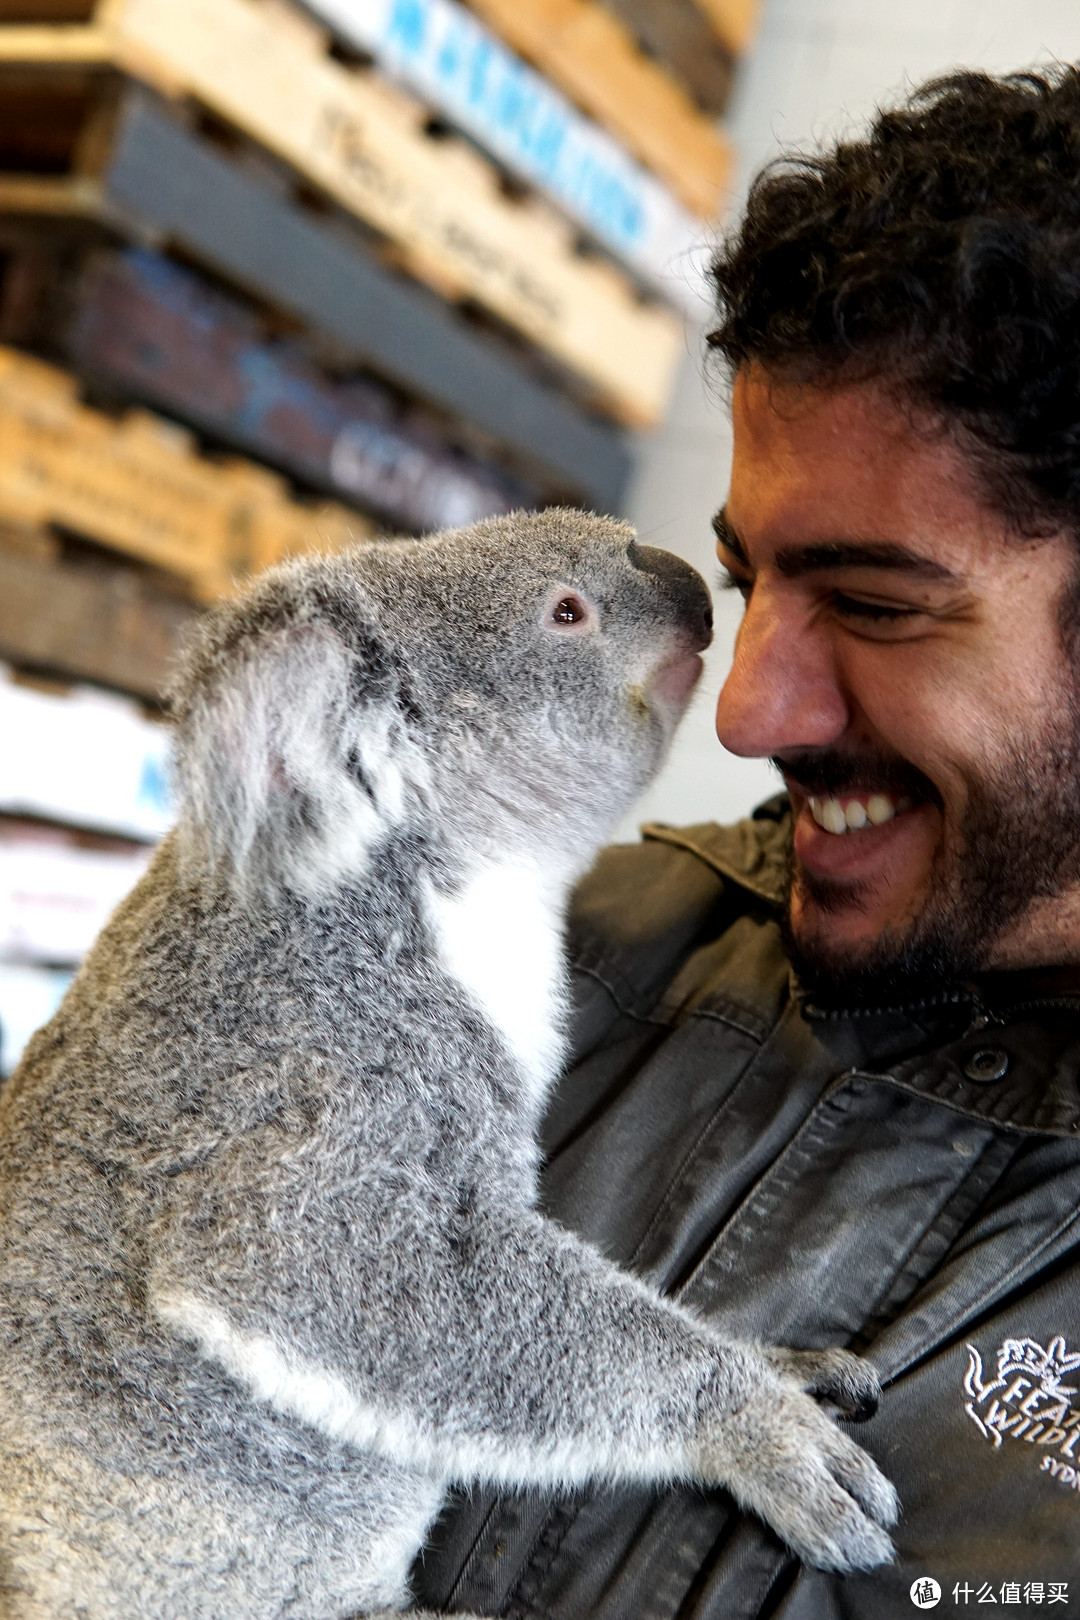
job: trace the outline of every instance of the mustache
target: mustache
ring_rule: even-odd
[[[808,795],[840,797],[846,792],[886,793],[898,797],[907,796],[918,802],[929,802],[942,807],[942,798],[933,783],[917,768],[900,757],[870,750],[855,753],[832,749],[812,749],[773,757],[771,762],[786,779]]]

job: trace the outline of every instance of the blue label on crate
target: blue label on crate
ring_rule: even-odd
[[[609,140],[589,125],[557,91],[505,47],[464,10],[443,0],[392,0],[378,49],[386,64],[426,92],[436,104],[479,137],[498,156],[523,171],[585,217],[597,232],[624,250],[638,245],[645,229],[644,174]],[[350,9],[375,12],[375,7],[353,5]]]
[[[150,820],[158,817],[166,826],[171,819],[173,810],[170,786],[168,757],[163,746],[162,751],[148,751],[143,760],[136,795],[137,809]]]
[[[695,222],[669,190],[613,139],[454,0],[306,0],[310,9],[352,44],[369,53],[511,171],[545,191],[619,258],[682,302],[688,295],[669,274],[681,256],[692,251],[700,236]]]

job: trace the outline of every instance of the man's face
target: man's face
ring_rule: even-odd
[[[730,497],[717,524],[720,556],[747,600],[733,668],[719,698],[717,728],[721,741],[736,754],[773,757],[785,775],[795,814],[789,932],[803,972],[858,993],[917,986],[981,968],[1080,962],[1080,699],[1059,631],[1058,606],[1078,564],[1069,538],[1019,541],[979,495],[966,457],[953,441],[914,421],[869,383],[827,390],[775,383],[753,369],[738,376],[734,396],[735,455]]]

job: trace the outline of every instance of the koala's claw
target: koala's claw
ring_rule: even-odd
[[[768,1515],[774,1527],[800,1559],[814,1567],[842,1574],[876,1567],[891,1562],[896,1554],[889,1534],[869,1513],[863,1511],[843,1484],[825,1470],[810,1470],[803,1483],[804,1499],[802,1512],[785,1523],[776,1512]],[[863,1497],[879,1493],[876,1489],[864,1490]],[[888,1511],[895,1512],[894,1500],[888,1504]],[[808,1530],[806,1519],[813,1520]]]
[[[886,1530],[896,1525],[899,1515],[899,1501],[896,1491],[866,1452],[838,1431],[832,1430],[832,1445],[826,1444],[823,1448],[827,1455],[827,1465],[833,1477],[854,1499],[875,1524]]]
[[[876,1413],[881,1393],[877,1373],[870,1363],[845,1350],[804,1351],[762,1346],[762,1352],[771,1366],[781,1375],[794,1380],[802,1390],[834,1405],[849,1423],[867,1422]]]
[[[872,1369],[847,1352],[792,1352],[767,1349],[757,1351],[773,1374],[727,1425],[723,1479],[743,1505],[758,1513],[807,1564],[842,1574],[891,1562],[895,1552],[887,1530],[896,1523],[900,1505],[895,1491],[868,1453],[842,1432],[814,1397],[820,1396],[844,1410],[853,1412],[877,1402],[878,1384]]]

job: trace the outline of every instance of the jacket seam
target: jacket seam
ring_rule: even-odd
[[[856,1078],[892,1085],[923,1101],[943,1106],[964,1117],[994,1128],[1030,1136],[1042,1136],[1076,1142],[1079,1134],[1075,1126],[1060,1126],[1023,1123],[1008,1117],[1004,1118],[978,1110],[954,1099],[935,1094],[893,1074],[855,1068],[847,1071],[841,1078]]]
[[[1038,1256],[1055,1243],[1074,1226],[1080,1225],[1080,1210],[1073,1210],[1050,1233],[1046,1234],[1036,1248],[1020,1262],[1015,1263],[1005,1274],[998,1279],[993,1289],[985,1291],[974,1303],[970,1316],[975,1316],[1006,1295],[1015,1277],[1022,1279],[1038,1268]]]
[[[734,1015],[707,1007],[695,1008],[687,1018],[702,1018],[716,1021],[734,1029],[752,1039],[758,1047],[763,1046],[771,1031],[772,1026],[764,1022],[756,1029],[741,1021]]]
[[[592,1499],[591,1493],[585,1492],[573,1498],[552,1503],[530,1544],[513,1584],[503,1601],[500,1612],[510,1620],[527,1620],[538,1613],[535,1604],[538,1588],[560,1554],[564,1542],[587,1503]],[[532,1576],[532,1592],[528,1587]]]
[[[911,1300],[915,1291],[935,1273],[936,1265],[926,1269],[918,1264],[932,1244],[944,1242],[943,1254],[954,1245],[960,1233],[1006,1172],[1019,1146],[1017,1142],[996,1169],[987,1161],[1002,1139],[993,1127],[987,1127],[991,1135],[968,1171],[946,1197],[911,1244],[894,1274],[870,1308],[855,1337],[872,1347],[875,1328],[883,1332]],[[889,1314],[889,1300],[899,1294],[903,1297],[893,1316]]]
[[[575,959],[571,964],[571,971],[593,979],[607,994],[614,1004],[619,1014],[632,1018],[639,1022],[665,1028],[671,1027],[671,1020],[657,1017],[651,1014],[638,1011],[630,1005],[612,982],[606,977],[600,968],[587,964],[580,959]]]
[[[699,1156],[703,1144],[714,1131],[727,1108],[735,1092],[744,1081],[762,1054],[766,1043],[762,1042],[740,1073],[732,1087],[706,1121],[675,1169],[664,1193],[652,1216],[627,1261],[628,1268],[633,1269],[642,1251],[669,1207],[683,1181],[688,1168]]]
[[[480,1547],[493,1519],[501,1506],[500,1498],[496,1496],[485,1515],[481,1526],[467,1557],[454,1581],[445,1601],[452,1604],[472,1572],[472,1566],[480,1554]]]
[[[1062,1236],[1080,1224],[1080,1209],[1072,1212],[1042,1238],[1036,1246],[969,1301],[958,1318],[951,1320],[942,1331],[932,1330],[929,1335],[925,1333],[904,1353],[901,1359],[889,1365],[887,1372],[879,1366],[883,1384],[892,1384],[925,1358],[973,1330],[973,1325],[981,1315],[1006,1299],[1013,1286],[1037,1275],[1042,1265],[1040,1257],[1048,1250],[1058,1245]]]
[[[715,1236],[707,1251],[679,1291],[679,1298],[684,1297],[711,1269],[710,1262],[719,1242],[735,1222],[752,1231],[771,1217],[801,1170],[813,1163],[815,1152],[843,1123],[843,1116],[852,1112],[852,1098],[850,1088],[838,1082],[846,1077],[838,1077],[824,1088],[812,1105],[810,1111],[780,1155],[758,1180],[738,1208]],[[831,1112],[826,1112],[826,1105],[831,1105]]]

